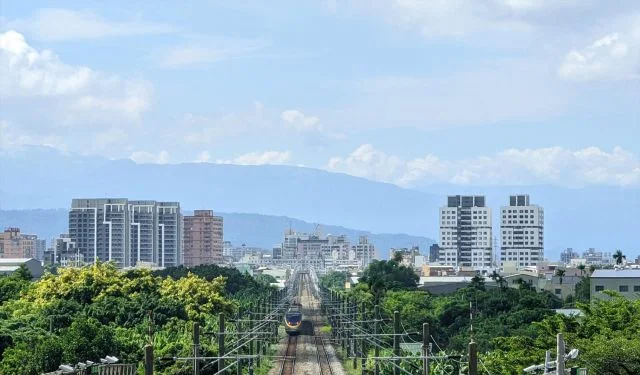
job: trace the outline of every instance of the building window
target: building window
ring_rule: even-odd
[[[619,288],[619,292],[628,292],[628,285],[620,285]]]
[[[596,285],[595,287],[595,291],[598,292],[599,292],[604,290],[604,286],[602,285]]]
[[[562,294],[561,293],[561,289],[556,288],[555,290],[555,294],[558,295]]]
[[[634,285],[634,292],[640,292],[640,285]]]

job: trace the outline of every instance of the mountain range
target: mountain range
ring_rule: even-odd
[[[300,231],[313,231],[316,223],[323,223],[325,233],[339,234],[343,231],[381,233],[407,233],[406,242],[387,246],[408,246],[413,243],[428,245],[438,234],[438,208],[446,202],[446,196],[456,194],[479,194],[487,196],[487,204],[494,209],[494,229],[499,227],[497,210],[507,202],[509,194],[526,193],[531,194],[531,202],[545,207],[545,238],[546,256],[556,259],[562,249],[569,246],[578,249],[593,247],[608,250],[621,248],[631,255],[639,252],[640,244],[636,233],[640,227],[640,190],[603,186],[570,189],[550,186],[493,186],[425,185],[410,189],[338,173],[303,167],[270,165],[252,166],[203,163],[168,164],[137,164],[130,160],[113,160],[101,157],[62,153],[50,148],[33,146],[10,152],[0,152],[0,207],[1,223],[6,223],[7,210],[42,209],[57,209],[69,207],[72,198],[114,197],[179,201],[184,210],[209,209],[224,213],[228,226],[227,239],[268,248],[281,240],[282,232],[290,225]],[[66,214],[55,216],[51,223],[59,223],[48,234],[66,230]],[[244,229],[234,230],[234,220]],[[257,214],[244,216],[232,213],[246,213]]]

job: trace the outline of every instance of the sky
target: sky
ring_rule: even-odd
[[[433,184],[476,185],[520,185],[543,184],[571,187],[606,185],[640,189],[640,2],[633,0],[510,0],[242,1],[4,1],[0,5],[0,152],[14,152],[28,145],[45,145],[72,154],[95,155],[144,163],[179,163],[190,162],[298,165],[346,173],[411,188]]]

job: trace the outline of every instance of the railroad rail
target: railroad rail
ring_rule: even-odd
[[[282,366],[280,370],[280,375],[293,375],[294,373],[296,358],[296,354],[297,342],[298,336],[289,336],[287,344],[286,354],[284,359],[282,363]]]
[[[332,369],[328,353],[326,349],[323,337],[319,336],[315,336],[317,352],[317,360],[320,367],[321,375],[333,375],[333,369]]]

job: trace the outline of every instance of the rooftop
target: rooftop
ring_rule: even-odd
[[[8,265],[10,266],[23,264],[34,258],[0,258],[0,265]]]
[[[594,271],[590,278],[640,278],[640,269],[599,269]]]

